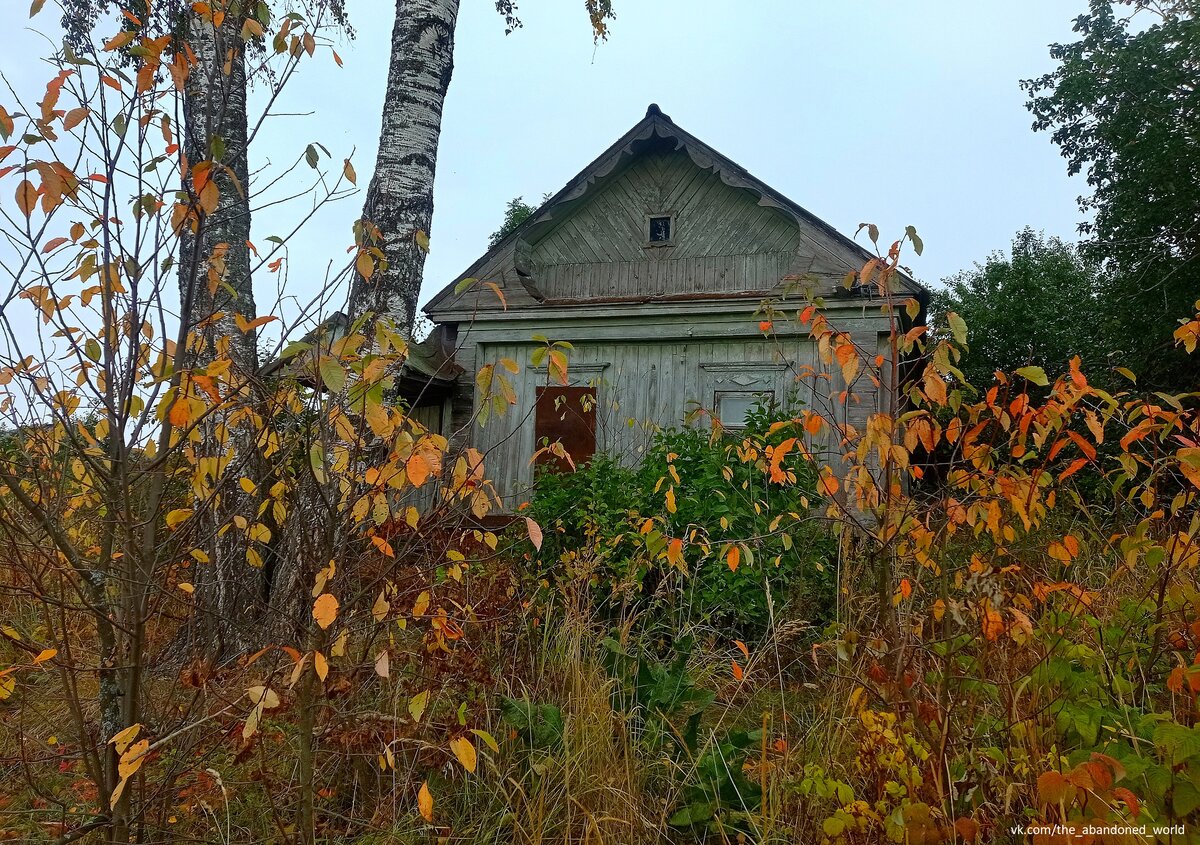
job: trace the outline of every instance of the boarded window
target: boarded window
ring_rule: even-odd
[[[769,406],[774,401],[774,391],[716,391],[714,405],[719,419],[724,427],[728,429],[739,429],[745,427],[748,414],[758,406],[764,404]]]
[[[559,441],[577,466],[587,462],[593,457],[596,449],[596,394],[594,388],[546,386],[537,389],[535,415],[535,450]],[[571,471],[570,462],[550,453],[541,453],[536,464],[562,472]]]

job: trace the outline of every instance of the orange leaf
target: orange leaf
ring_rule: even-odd
[[[748,648],[744,642],[740,640],[734,640],[734,645],[740,650],[747,660],[749,660],[750,656]]]
[[[430,466],[428,461],[421,453],[413,453],[408,459],[406,466],[406,471],[408,479],[414,486],[419,487],[423,485],[430,476]]]
[[[1124,802],[1129,809],[1131,815],[1136,819],[1140,814],[1140,800],[1130,790],[1124,787],[1118,787],[1112,791],[1112,796]]]
[[[427,782],[423,782],[418,793],[418,809],[421,816],[426,822],[432,822],[434,803]]]
[[[168,420],[171,425],[178,428],[184,428],[190,423],[190,414],[186,400],[182,399],[177,399],[172,404],[168,413]]]
[[[744,671],[737,661],[731,661],[731,668],[733,676],[737,681],[742,681],[744,677]]]
[[[901,596],[906,600],[911,597],[913,589],[910,580],[906,578],[901,580],[899,587]]]
[[[736,572],[740,563],[740,548],[736,545],[731,545],[726,556],[726,562],[729,568],[732,572]]]
[[[339,607],[339,603],[336,597],[329,593],[324,593],[315,600],[312,610],[312,617],[322,629],[328,629],[336,619]]]
[[[1057,804],[1066,799],[1074,790],[1070,783],[1060,772],[1050,771],[1039,776],[1037,782],[1038,794],[1042,804]]]
[[[29,180],[23,180],[18,186],[16,192],[16,200],[18,207],[25,216],[29,217],[36,206],[38,193],[37,190]]]

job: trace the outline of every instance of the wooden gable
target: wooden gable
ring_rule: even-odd
[[[538,209],[529,219],[428,302],[425,309],[434,322],[456,321],[487,313],[609,302],[637,302],[760,297],[779,289],[785,276],[815,276],[823,289],[833,292],[848,271],[860,269],[869,256],[860,246],[685,131],[652,104],[644,119]],[[671,216],[672,236],[669,245],[650,244],[647,234],[649,216]]]

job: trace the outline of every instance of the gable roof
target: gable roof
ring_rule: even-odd
[[[685,152],[696,166],[713,172],[727,185],[749,191],[758,197],[758,205],[775,209],[795,221],[798,227],[821,237],[822,241],[836,246],[838,252],[865,263],[875,256],[859,244],[750,173],[744,168],[680,127],[655,104],[651,104],[643,118],[563,187],[539,206],[524,222],[486,252],[461,274],[432,297],[423,309],[435,322],[441,314],[453,311],[465,292],[455,290],[463,280],[478,278],[481,282],[498,281],[490,276],[505,269],[515,270],[516,285],[505,284],[507,304],[535,305],[546,298],[538,288],[522,247],[554,227],[575,209],[596,184],[617,173],[655,138],[674,143],[674,150]],[[906,290],[923,298],[926,289],[901,272],[900,283]]]

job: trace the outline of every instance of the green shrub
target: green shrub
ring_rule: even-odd
[[[796,477],[784,485],[770,483],[765,450],[796,434],[788,425],[772,433],[773,423],[791,421],[793,414],[761,406],[751,414],[744,431],[712,433],[693,427],[659,431],[639,466],[630,468],[611,456],[600,454],[572,474],[540,473],[528,513],[545,529],[538,573],[550,586],[582,581],[589,585],[600,612],[612,615],[631,608],[650,613],[651,621],[666,621],[665,614],[675,613],[674,622],[706,623],[749,635],[766,630],[772,615],[788,607],[788,617],[805,616],[812,621],[824,621],[833,602],[833,542],[812,511],[817,502],[814,468],[798,449],[790,452],[781,467]],[[684,575],[662,555],[669,538],[684,538]],[[739,549],[736,569],[726,564],[731,543]]]

